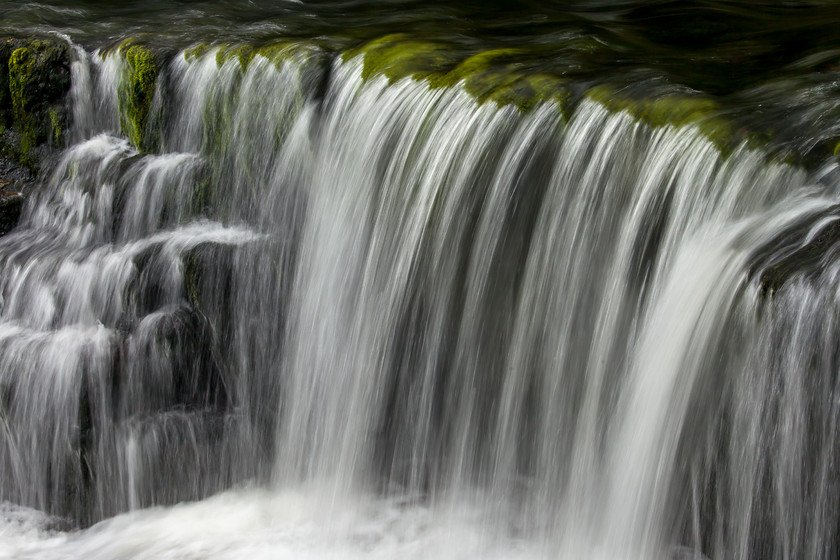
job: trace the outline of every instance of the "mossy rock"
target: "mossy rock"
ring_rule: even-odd
[[[48,115],[51,124],[50,129],[51,133],[50,140],[54,146],[64,146],[66,142],[65,139],[68,120],[68,109],[66,105],[57,105],[50,108]]]
[[[520,61],[528,54],[519,49],[497,49],[480,52],[464,59],[457,54],[456,50],[444,44],[414,39],[402,34],[386,36],[344,53],[344,61],[363,56],[362,80],[368,80],[377,76],[385,76],[390,83],[406,78],[425,82],[433,89],[454,87],[458,84],[480,104],[491,100],[499,106],[513,105],[525,113],[544,101],[554,100],[564,109],[570,96],[569,91],[562,80],[549,74],[530,72]]]
[[[182,51],[186,61],[191,62],[204,58],[214,51],[217,66],[221,67],[230,60],[236,60],[243,71],[247,69],[250,64],[257,55],[261,56],[278,66],[286,62],[294,62],[301,64],[313,59],[320,60],[324,55],[324,50],[312,42],[304,41],[281,41],[257,46],[250,44],[217,44],[199,43]]]
[[[203,43],[199,43],[185,50],[184,51],[184,57],[186,61],[190,62],[204,57],[212,48],[211,44]]]
[[[38,167],[37,147],[43,143],[59,148],[63,147],[68,118],[66,98],[70,88],[70,53],[68,45],[58,40],[46,39],[18,40],[6,40],[0,52],[0,59],[5,59],[5,55],[11,50],[7,63],[8,75],[8,98],[0,97],[0,103],[7,99],[6,109],[11,104],[11,122],[18,136],[18,160],[31,168]],[[5,78],[0,75],[0,82]]]
[[[434,85],[450,86],[458,83],[462,84],[465,90],[481,104],[487,101],[493,101],[499,106],[513,105],[523,112],[529,111],[542,102],[553,99],[564,111],[567,107],[570,93],[563,80],[546,73],[529,73],[519,61],[525,53],[517,49],[497,49],[476,54],[466,59]]]
[[[414,39],[402,34],[396,34],[383,37],[370,42],[359,48],[347,51],[343,55],[344,61],[363,55],[362,79],[367,80],[379,75],[384,75],[391,83],[406,77],[418,79],[433,79],[446,73],[457,65],[458,59],[454,52],[442,44]]]
[[[285,64],[290,63],[302,66],[312,63],[322,66],[327,57],[324,49],[312,42],[293,42],[283,41],[260,46],[255,50],[255,54],[263,57],[274,64],[278,68]]]
[[[122,131],[140,152],[152,152],[157,144],[156,134],[147,128],[152,117],[152,110],[157,84],[160,62],[157,55],[145,45],[136,42],[129,38],[120,45],[119,52],[125,63],[124,72],[118,88],[118,98],[121,118],[120,122]]]
[[[720,107],[716,102],[708,98],[683,94],[669,94],[641,99],[634,99],[609,86],[604,85],[594,87],[587,91],[586,96],[602,105],[611,112],[626,112],[638,120],[654,128],[671,127],[694,126],[721,151],[724,156],[730,154],[736,143],[735,132],[730,121],[720,116]]]
[[[242,70],[246,69],[256,53],[256,49],[252,45],[246,43],[244,44],[227,45],[227,44],[220,45],[216,53],[217,66],[221,67],[230,60],[237,60]]]
[[[485,100],[495,89],[508,86],[522,77],[521,73],[518,69],[515,60],[522,52],[517,49],[495,49],[474,54],[460,63],[453,69],[438,80],[432,80],[433,85],[446,87],[462,82],[466,91],[479,100]]]
[[[553,76],[545,74],[537,74],[522,77],[511,83],[493,89],[486,99],[495,103],[500,107],[512,105],[524,112],[528,112],[541,103],[548,101],[555,101],[559,106],[565,117],[569,116],[568,111],[571,94],[565,82]]]

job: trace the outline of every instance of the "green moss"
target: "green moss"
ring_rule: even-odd
[[[204,43],[200,43],[184,51],[184,56],[187,61],[193,61],[201,58],[209,52],[211,48],[210,44]]]
[[[26,84],[32,80],[34,61],[34,56],[29,48],[18,48],[12,54],[9,61],[9,89],[12,102],[15,125],[21,135],[20,143],[23,150],[27,153],[35,144],[35,130],[32,116],[29,109],[31,104],[30,96],[26,90]]]
[[[344,53],[342,57],[345,61],[359,56],[363,57],[362,79],[367,80],[380,75],[387,77],[390,83],[407,77],[427,82],[430,88],[447,88],[461,84],[465,91],[480,104],[491,100],[499,106],[513,105],[522,111],[528,111],[545,100],[555,100],[564,110],[568,102],[570,95],[562,80],[544,73],[528,73],[519,62],[526,53],[519,49],[498,49],[481,52],[462,60],[446,45],[412,39],[400,34],[386,36]]]
[[[744,139],[749,149],[754,150],[763,150],[767,148],[773,139],[773,135],[771,131],[765,130],[761,131],[753,130],[744,135]]]
[[[566,111],[569,105],[570,93],[562,80],[546,74],[536,74],[530,76],[526,76],[492,90],[486,99],[495,103],[500,107],[508,105],[513,105],[523,112],[528,112],[541,103],[551,100],[556,102],[567,117]]]
[[[345,61],[358,56],[364,56],[362,78],[366,80],[378,75],[385,75],[391,83],[406,77],[411,77],[415,79],[434,78],[446,73],[456,65],[458,61],[453,51],[440,44],[410,39],[401,34],[393,34],[373,41],[359,48],[345,52],[342,57]]]
[[[308,42],[300,42],[282,41],[256,47],[248,44],[231,44],[212,45],[205,43],[201,43],[189,48],[184,51],[184,58],[189,62],[205,57],[215,49],[215,59],[219,68],[231,60],[238,60],[241,71],[245,71],[257,54],[267,59],[278,67],[285,62],[292,62],[303,63],[308,60],[320,57],[323,53],[317,46]]]
[[[610,86],[597,86],[587,91],[587,97],[599,103],[611,112],[625,112],[654,128],[669,126],[679,127],[693,125],[720,150],[724,157],[730,153],[734,145],[734,132],[731,122],[719,116],[720,108],[712,99],[673,94],[639,100],[623,96]]]
[[[303,62],[306,58],[312,57],[318,50],[314,45],[303,42],[290,42],[284,41],[255,47],[249,44],[237,44],[233,45],[225,44],[219,46],[216,52],[216,61],[219,68],[231,60],[238,60],[241,70],[245,71],[257,54],[264,57],[278,66],[283,63],[289,61]],[[184,52],[187,59],[197,58],[204,55],[210,48],[205,45],[199,45]]]
[[[54,106],[49,110],[49,115],[51,126],[51,140],[54,144],[59,146],[64,144],[64,138],[67,119],[64,108],[59,106]]]
[[[13,125],[19,136],[19,160],[24,164],[33,168],[37,166],[37,157],[33,150],[40,144],[47,141],[55,141],[58,146],[63,146],[63,131],[66,127],[66,112],[61,109],[70,86],[69,71],[69,53],[67,45],[58,41],[42,39],[24,41],[15,41],[7,44],[15,47],[8,59],[8,88],[11,107]],[[56,129],[62,130],[62,134],[54,135]]]
[[[237,45],[221,45],[216,54],[216,62],[219,67],[223,66],[228,61],[234,59],[238,60],[242,70],[245,70],[250,62],[253,58],[256,52],[253,46],[248,44],[241,44]]]
[[[154,53],[145,46],[134,42],[130,38],[119,47],[119,52],[125,63],[124,72],[118,90],[118,96],[121,118],[121,129],[138,150],[145,152],[151,151],[156,143],[154,136],[147,128],[151,115],[151,109],[157,84],[158,72],[158,60]]]
[[[27,84],[31,83],[33,78],[35,62],[35,55],[30,48],[18,48],[12,54],[9,61],[9,89],[12,102],[15,125],[21,134],[21,144],[29,147],[35,144],[35,133],[31,110],[32,99],[30,94],[27,90]]]
[[[438,82],[433,82],[434,85],[449,86],[463,81],[464,89],[478,100],[483,101],[496,89],[510,85],[522,76],[517,70],[513,59],[522,53],[516,49],[496,49],[486,51],[473,55],[462,62]]]
[[[255,54],[264,57],[278,67],[288,62],[303,64],[311,60],[320,60],[323,55],[323,51],[313,44],[305,42],[279,42],[261,46],[255,50]]]

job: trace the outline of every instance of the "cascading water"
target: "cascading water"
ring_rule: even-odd
[[[26,206],[20,226],[0,243],[0,558],[429,558],[833,558],[840,552],[838,490],[837,258],[827,250],[817,270],[795,271],[779,286],[768,287],[767,273],[835,228],[840,176],[833,162],[813,172],[773,161],[742,144],[726,155],[695,126],[651,126],[585,98],[567,116],[553,100],[524,113],[512,105],[476,104],[463,83],[436,89],[413,79],[364,78],[361,57],[344,60],[302,43],[244,61],[219,47],[181,51],[160,72],[151,127],[159,131],[160,153],[141,153],[120,135],[120,90],[125,61],[118,52],[74,49],[71,144]],[[83,530],[57,531],[60,518]]]

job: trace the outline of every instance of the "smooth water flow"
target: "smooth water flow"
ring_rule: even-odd
[[[412,79],[363,78],[361,59],[328,58],[317,48],[296,46],[274,61],[258,54],[247,64],[214,48],[177,53],[162,71],[153,103],[161,153],[140,153],[121,136],[118,91],[125,61],[117,52],[73,48],[72,144],[26,205],[21,225],[0,242],[0,558],[563,558],[567,559],[834,558],[839,552],[837,350],[840,260],[828,250],[816,270],[798,272],[770,291],[766,273],[836,226],[840,176],[833,162],[809,173],[741,145],[725,155],[695,127],[651,126],[584,98],[568,116],[551,100],[528,112],[476,101],[460,86],[435,89]]]

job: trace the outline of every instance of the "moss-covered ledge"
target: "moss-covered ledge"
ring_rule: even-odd
[[[526,52],[519,49],[497,49],[480,52],[464,58],[459,56],[456,50],[445,44],[411,38],[403,34],[393,34],[377,39],[359,47],[343,53],[342,57],[344,61],[362,57],[362,79],[368,80],[377,76],[384,76],[392,83],[400,79],[409,78],[424,82],[432,89],[452,87],[461,84],[464,90],[480,104],[490,101],[501,107],[511,105],[525,113],[544,101],[554,100],[566,115],[571,92],[562,78],[546,73],[529,71],[522,61]]]
[[[500,107],[512,105],[524,113],[547,100],[556,102],[565,116],[569,116],[573,109],[572,92],[576,90],[575,101],[584,98],[597,102],[611,112],[624,112],[653,128],[694,126],[717,147],[725,158],[741,140],[751,140],[755,135],[740,135],[738,127],[726,117],[717,102],[699,94],[675,91],[656,96],[636,98],[613,86],[599,85],[587,88],[574,87],[562,77],[540,70],[527,62],[533,58],[527,47],[485,50],[466,57],[457,55],[458,50],[440,42],[422,40],[401,33],[385,36],[344,52],[341,57],[346,61],[360,57],[362,63],[361,78],[366,81],[382,75],[391,83],[407,78],[424,82],[431,88],[446,88],[459,85],[480,104],[491,101]]]
[[[253,60],[258,56],[264,58],[279,68],[284,64],[289,62],[301,65],[313,62],[322,65],[328,57],[325,49],[314,41],[287,41],[283,40],[258,45],[243,43],[232,44],[228,43],[200,43],[184,50],[182,55],[189,63],[201,59],[213,52],[216,63],[219,69],[231,60],[236,60],[241,70],[246,71]]]
[[[589,89],[584,96],[599,103],[611,112],[625,112],[655,129],[667,126],[681,127],[686,126],[693,126],[720,150],[722,155],[727,156],[738,142],[732,122],[721,116],[721,108],[716,102],[709,98],[697,95],[670,93],[658,96],[635,99],[610,86],[600,85]]]

